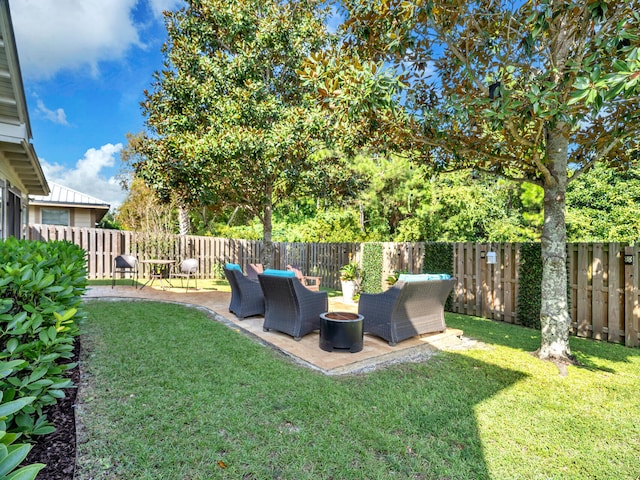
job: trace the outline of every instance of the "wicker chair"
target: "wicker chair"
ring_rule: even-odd
[[[258,278],[264,294],[265,302],[265,320],[263,326],[263,331],[275,330],[288,334],[299,340],[305,335],[320,328],[320,314],[328,311],[328,294],[324,291],[315,292],[305,288],[297,278],[271,275],[267,274],[260,274]]]
[[[363,327],[364,332],[378,336],[386,340],[392,346],[405,339],[423,334],[444,331],[446,327],[444,317],[444,305],[456,282],[456,278],[446,279],[405,282],[400,280],[385,292],[377,294],[370,294],[362,293],[359,300],[358,313],[364,316]]]
[[[248,264],[246,268],[246,274],[247,278],[253,281],[258,281],[258,274],[263,273],[264,269],[262,264],[258,263],[259,264]]]
[[[264,315],[265,309],[264,297],[259,283],[248,279],[240,270],[223,268],[223,271],[230,284],[232,293],[229,311],[233,313],[240,319],[256,315]]]

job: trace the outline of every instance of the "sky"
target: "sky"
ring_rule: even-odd
[[[120,151],[126,143],[126,134],[143,131],[144,119],[140,106],[145,88],[151,88],[153,72],[162,69],[161,48],[167,36],[161,12],[182,7],[182,0],[9,0],[10,7],[32,131],[32,140],[47,180],[98,198],[117,208],[126,197],[116,176],[121,172]]]

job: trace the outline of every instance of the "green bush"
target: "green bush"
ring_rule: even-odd
[[[51,433],[54,429],[46,421],[46,417],[42,412],[43,406],[52,405],[65,396],[64,389],[74,386],[64,373],[76,365],[69,360],[73,357],[74,339],[78,334],[77,320],[81,318],[81,298],[87,286],[85,251],[69,242],[30,242],[11,238],[0,243],[0,329],[2,333],[0,340],[0,361],[10,362],[14,366],[11,373],[0,380],[0,388],[3,392],[3,403],[31,397],[36,398],[15,413],[8,416],[6,421],[10,431],[34,435]]]
[[[373,293],[378,293],[383,291],[382,284],[383,254],[383,245],[380,243],[366,243],[363,245],[362,266],[362,279],[360,287],[362,292]]]
[[[437,242],[427,242],[425,245],[425,253],[423,261],[423,273],[432,273],[434,274],[445,273],[453,276],[453,261],[454,257],[453,252],[453,243]],[[452,293],[448,298],[445,304],[445,311],[452,311],[453,304]]]
[[[517,310],[517,315],[518,323],[530,327],[539,329],[540,327],[541,290],[542,272],[541,243],[522,243],[520,247],[519,282]]]
[[[32,447],[28,444],[14,444],[21,434],[7,433],[5,420],[10,416],[21,410],[35,400],[35,397],[26,397],[8,402],[4,401],[4,392],[0,391],[0,480],[8,480],[12,479],[19,480],[31,480],[35,479],[38,473],[45,465],[41,464],[33,464],[24,466],[16,470],[17,467],[24,461]],[[0,379],[5,378],[24,362],[19,360],[10,362],[0,362]]]
[[[453,276],[453,243],[435,242],[427,242],[425,245],[425,251],[423,263],[423,273],[430,273],[434,274],[445,273]]]

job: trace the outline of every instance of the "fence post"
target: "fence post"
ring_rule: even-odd
[[[636,251],[636,247],[625,247],[624,254],[625,284],[625,346],[638,346],[638,312],[639,308],[638,301],[638,277],[636,273],[638,270],[638,256]]]

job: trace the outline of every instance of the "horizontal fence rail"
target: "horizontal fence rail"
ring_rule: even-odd
[[[639,247],[613,243],[567,244],[568,274],[573,335],[634,346],[639,345],[640,317],[640,296]],[[220,278],[224,262],[238,263],[245,269],[249,263],[262,263],[263,243],[258,241],[198,236],[163,235],[126,231],[43,225],[30,225],[28,238],[41,241],[65,240],[78,245],[87,251],[88,279],[104,279],[113,277],[114,257],[120,254],[134,254],[139,260],[170,259],[178,262],[186,258],[196,258],[199,262],[199,278]],[[454,312],[518,324],[517,308],[520,252],[520,245],[516,243],[492,244],[462,242],[453,244],[453,274],[458,280],[452,296],[452,308]],[[271,268],[283,269],[289,264],[298,266],[307,275],[322,277],[321,286],[340,290],[339,269],[352,259],[361,262],[362,243],[288,243],[274,242]],[[425,252],[425,242],[383,243],[383,268],[381,282],[395,271],[422,272]],[[495,254],[495,263],[486,262],[489,251]],[[142,276],[148,275],[149,264],[142,264]]]

